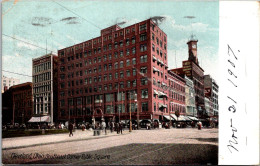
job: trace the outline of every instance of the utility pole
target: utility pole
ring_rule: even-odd
[[[137,127],[139,130],[139,111],[138,106],[137,93],[135,93],[135,98],[137,110]]]

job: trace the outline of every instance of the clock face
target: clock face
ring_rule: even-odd
[[[194,44],[193,43],[192,48],[196,48],[196,44]]]

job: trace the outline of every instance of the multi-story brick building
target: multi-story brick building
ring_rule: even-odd
[[[185,93],[185,80],[173,72],[172,71],[168,71],[168,77],[169,95],[169,111],[171,115],[173,118],[172,114],[176,113],[175,112],[175,111],[179,111],[180,115],[186,115],[187,113],[185,102],[186,98]]]
[[[206,96],[212,101],[212,112],[211,116],[218,116],[218,106],[219,108],[218,101],[218,88],[219,88],[215,80],[209,75],[205,75],[204,77],[205,95]]]
[[[52,123],[57,120],[57,85],[57,64],[58,56],[51,53],[50,53],[32,60],[32,64],[33,68],[32,67],[33,83],[33,87],[34,109],[34,115],[35,117],[29,122],[45,122]]]
[[[154,23],[152,19],[148,19],[139,23],[123,28],[116,25],[101,30],[101,36],[70,47],[59,50],[58,55],[59,59],[58,64],[58,105],[58,114],[59,120],[64,121],[70,120],[79,121],[92,121],[92,119],[100,120],[103,116],[107,122],[111,118],[121,119],[130,119],[130,109],[132,119],[157,119],[165,114],[169,115],[168,109],[169,103],[169,99],[168,78],[175,77],[171,79],[177,80],[178,78],[175,73],[168,74],[167,39],[166,34]],[[178,88],[182,88],[184,94],[184,82],[179,83]],[[181,109],[186,101],[181,99]]]
[[[182,66],[182,68],[173,69],[171,70],[177,74],[184,75],[184,74],[190,78],[193,82],[195,91],[195,102],[197,109],[199,118],[205,109],[204,100],[204,80],[203,75],[204,77],[204,71],[199,65],[197,54],[197,44],[198,40],[196,40],[192,37],[187,43],[188,45],[188,49],[189,57],[187,61],[183,61]]]
[[[33,107],[32,88],[32,84],[31,82],[27,82],[27,83],[20,84],[10,87],[10,89],[12,93],[12,99],[13,113],[13,117],[14,123],[27,123],[30,118],[32,117],[33,113]]]
[[[4,76],[2,76],[2,93],[6,90],[10,88],[12,86],[16,85],[20,83],[20,80],[15,78],[11,78]]]

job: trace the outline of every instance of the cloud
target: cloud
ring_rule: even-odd
[[[171,29],[179,31],[183,31],[192,32],[192,31],[197,32],[216,31],[218,31],[218,29],[214,28],[210,28],[209,25],[201,22],[196,22],[191,24],[185,25],[177,24],[175,20],[172,16],[166,15],[163,16],[166,18],[165,21],[164,21],[159,25],[164,29]]]

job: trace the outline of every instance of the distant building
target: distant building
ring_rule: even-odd
[[[190,116],[195,116],[196,118],[197,114],[197,111],[195,103],[195,92],[194,88],[193,81],[186,76],[185,77],[186,84],[185,87],[185,96],[186,110],[186,114]]]
[[[209,75],[205,75],[204,78],[205,95],[206,96],[212,101],[213,113],[212,113],[213,115],[211,116],[218,116],[219,109],[218,98],[218,91],[219,87],[214,79]]]
[[[188,60],[182,62],[182,68],[178,68],[170,70],[172,71],[179,75],[185,75],[190,78],[193,82],[195,93],[195,103],[198,113],[198,117],[200,117],[205,110],[204,99],[204,81],[203,77],[204,75],[204,71],[199,65],[197,54],[197,44],[198,40],[195,40],[193,37],[187,42],[188,46],[188,52],[189,56]]]
[[[27,83],[20,84],[10,87],[9,89],[12,95],[9,95],[11,101],[12,107],[11,112],[13,113],[8,112],[8,115],[12,115],[12,119],[11,120],[12,122],[21,124],[23,123],[27,123],[30,118],[32,117],[33,113],[32,108],[33,108],[32,89],[32,84],[31,82],[27,82]],[[9,105],[9,109],[10,111],[10,107]],[[2,99],[5,100],[7,99]]]
[[[57,56],[51,53],[37,58],[32,59],[33,86],[34,109],[34,117],[29,121],[32,122],[42,122],[53,123],[57,117],[57,63]]]
[[[15,78],[11,78],[4,76],[2,76],[2,85],[1,83],[2,87],[2,93],[6,90],[10,88],[11,86],[16,85],[20,83],[20,80]]]
[[[213,108],[213,106],[212,108],[213,104],[211,98],[210,98],[206,96],[205,97],[204,99],[205,103],[205,112],[207,116],[212,117],[214,115]]]
[[[7,123],[12,123],[13,117],[12,119],[13,115],[13,99],[12,88],[8,89],[2,93],[2,123],[3,125]]]

